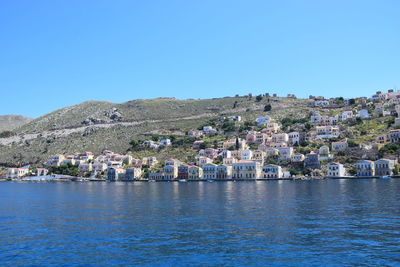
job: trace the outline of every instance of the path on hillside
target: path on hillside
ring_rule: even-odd
[[[184,117],[170,119],[150,120],[137,121],[127,122],[120,122],[104,123],[81,126],[79,126],[68,128],[50,130],[46,130],[42,132],[34,133],[19,134],[11,137],[5,138],[0,138],[0,144],[5,146],[10,145],[14,143],[18,143],[35,139],[41,137],[45,138],[52,137],[58,138],[67,136],[76,133],[83,133],[87,129],[92,128],[90,129],[96,128],[100,129],[109,128],[120,126],[126,126],[126,127],[144,124],[149,123],[161,123],[178,121],[183,120],[191,120],[203,118],[212,117],[219,115],[233,113],[240,113],[248,111],[249,109],[253,111],[255,110],[259,110],[261,106],[255,106],[251,107],[241,108],[223,110],[216,113],[205,113],[197,115],[193,115]],[[285,107],[285,105],[278,105],[277,109],[284,108],[292,108],[290,107]]]

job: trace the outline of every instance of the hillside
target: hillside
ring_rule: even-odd
[[[217,118],[223,115],[239,115],[246,119],[252,119],[259,115],[265,115],[264,106],[268,103],[272,105],[272,110],[267,113],[277,119],[292,115],[301,116],[307,116],[311,109],[307,106],[310,100],[282,98],[271,98],[271,103],[265,98],[259,101],[252,97],[227,97],[222,98],[195,100],[178,100],[174,98],[161,98],[146,100],[134,100],[124,103],[118,104],[107,102],[91,101],[57,110],[34,120],[14,130],[17,135],[6,138],[0,138],[0,165],[18,165],[26,163],[38,163],[44,161],[49,155],[59,153],[72,153],[78,151],[91,151],[98,153],[105,149],[109,149],[118,152],[125,152],[130,147],[129,142],[145,134],[153,133],[162,134],[182,134],[197,127],[212,118]]]
[[[0,117],[0,132],[7,131],[11,131],[33,120],[32,118],[22,116],[18,115],[3,115],[1,116]]]

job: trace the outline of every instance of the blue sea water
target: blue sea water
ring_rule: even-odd
[[[181,266],[346,266],[400,266],[400,179],[356,180],[225,182],[151,183],[140,182],[126,183],[20,183],[6,182],[0,183],[0,266],[112,266],[116,265]]]

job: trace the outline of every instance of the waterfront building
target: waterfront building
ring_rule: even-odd
[[[203,170],[202,168],[197,166],[192,165],[188,167],[188,179],[191,180],[195,180],[202,179],[203,175]]]
[[[283,174],[281,166],[276,165],[272,164],[268,164],[262,168],[262,177],[265,178],[282,178],[283,176]]]
[[[141,178],[142,174],[142,170],[139,168],[127,168],[125,171],[125,175],[123,179],[123,180],[127,181],[131,181],[136,180]]]
[[[176,164],[174,165],[166,165],[164,168],[164,179],[167,180],[172,180],[177,178],[178,176],[178,168]]]
[[[238,162],[233,164],[232,178],[235,179],[256,179],[260,177],[261,173],[261,166],[259,162],[251,161],[244,161],[242,160]]]
[[[81,173],[86,172],[90,172],[94,169],[93,168],[91,163],[83,163],[79,165],[78,168],[78,169]]]
[[[367,177],[374,176],[375,174],[374,162],[369,160],[363,160],[361,161],[360,161],[355,164],[357,172],[357,176],[363,177]]]
[[[343,165],[344,164],[336,163],[329,163],[327,167],[327,176],[330,177],[341,177],[345,176],[345,169]]]
[[[188,179],[189,177],[189,166],[187,165],[181,165],[179,166],[178,167],[178,179]]]
[[[107,176],[109,181],[118,181],[124,179],[124,169],[120,168],[108,168],[107,171]]]
[[[9,168],[7,174],[7,178],[15,179],[16,178],[21,178],[28,175],[29,171],[29,168]]]
[[[232,166],[224,165],[218,165],[216,168],[216,179],[231,179],[232,175]]]
[[[35,171],[35,175],[38,176],[46,176],[48,173],[48,169],[44,168],[36,168]]]
[[[149,173],[149,180],[164,180],[164,177],[162,172],[153,172]]]
[[[374,162],[375,171],[375,175],[378,176],[388,176],[393,175],[393,170],[395,166],[395,160],[385,159],[379,159]]]
[[[217,165],[212,163],[209,163],[202,166],[203,172],[203,178],[206,179],[216,179],[217,167]]]

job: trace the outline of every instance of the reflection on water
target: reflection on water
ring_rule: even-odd
[[[284,181],[176,183],[32,183],[0,183],[0,259],[3,265],[93,264],[112,265],[118,264],[181,265],[203,264],[252,265],[398,265],[400,256],[398,245],[400,241],[400,180],[354,180]]]

